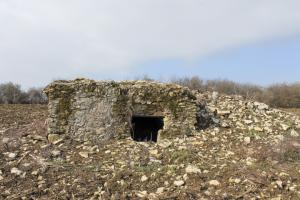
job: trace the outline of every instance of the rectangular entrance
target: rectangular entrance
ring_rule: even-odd
[[[159,116],[133,116],[131,121],[132,125],[131,136],[133,140],[142,142],[145,141],[150,141],[157,142],[158,132],[159,130],[163,129],[164,126],[163,117]]]

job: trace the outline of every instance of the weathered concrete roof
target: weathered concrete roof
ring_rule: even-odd
[[[185,87],[180,86],[176,84],[164,83],[152,81],[139,81],[141,80],[135,81],[97,81],[89,79],[82,78],[78,78],[74,80],[57,80],[49,84],[44,90],[44,92],[48,95],[56,90],[61,91],[65,89],[70,88],[79,89],[80,87],[84,87],[84,86],[92,88],[96,86],[104,86],[102,87],[109,86],[117,85],[123,88],[131,88],[140,89],[151,88],[151,90],[160,90],[166,92],[170,91],[176,92],[176,93],[172,95],[179,94],[189,95],[192,99],[196,99],[195,98],[189,89]]]

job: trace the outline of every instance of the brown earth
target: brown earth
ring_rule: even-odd
[[[263,104],[244,101],[241,97],[220,96],[216,102],[212,101],[212,95],[208,94],[201,97],[207,99],[209,108],[217,111],[222,121],[222,127],[212,127],[194,134],[192,137],[176,138],[158,143],[136,143],[129,138],[121,140],[113,140],[100,144],[80,143],[69,138],[61,139],[54,144],[48,142],[46,132],[46,124],[47,110],[46,106],[32,105],[0,105],[0,199],[271,199],[275,200],[300,199],[300,123],[299,117],[279,110],[270,109]]]
[[[283,111],[284,109],[284,111],[292,113],[297,115],[300,116],[300,108],[282,108]]]

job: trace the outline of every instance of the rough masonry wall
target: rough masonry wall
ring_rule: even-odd
[[[45,90],[49,100],[49,119],[48,121],[49,127],[48,131],[50,135],[67,136],[82,141],[97,141],[104,140],[116,137],[126,137],[130,136],[131,124],[131,117],[134,115],[149,116],[164,116],[164,128],[159,135],[162,138],[167,138],[172,136],[189,134],[195,130],[197,107],[195,98],[189,90],[176,85],[142,81],[107,82],[101,81],[97,82],[92,80],[84,79],[77,79],[73,81],[56,81],[50,84]]]

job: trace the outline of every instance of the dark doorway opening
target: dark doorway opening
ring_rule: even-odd
[[[131,136],[133,140],[138,141],[150,141],[157,142],[158,131],[161,129],[163,129],[164,124],[163,121],[163,117],[151,116],[133,116],[132,119],[132,125]]]

